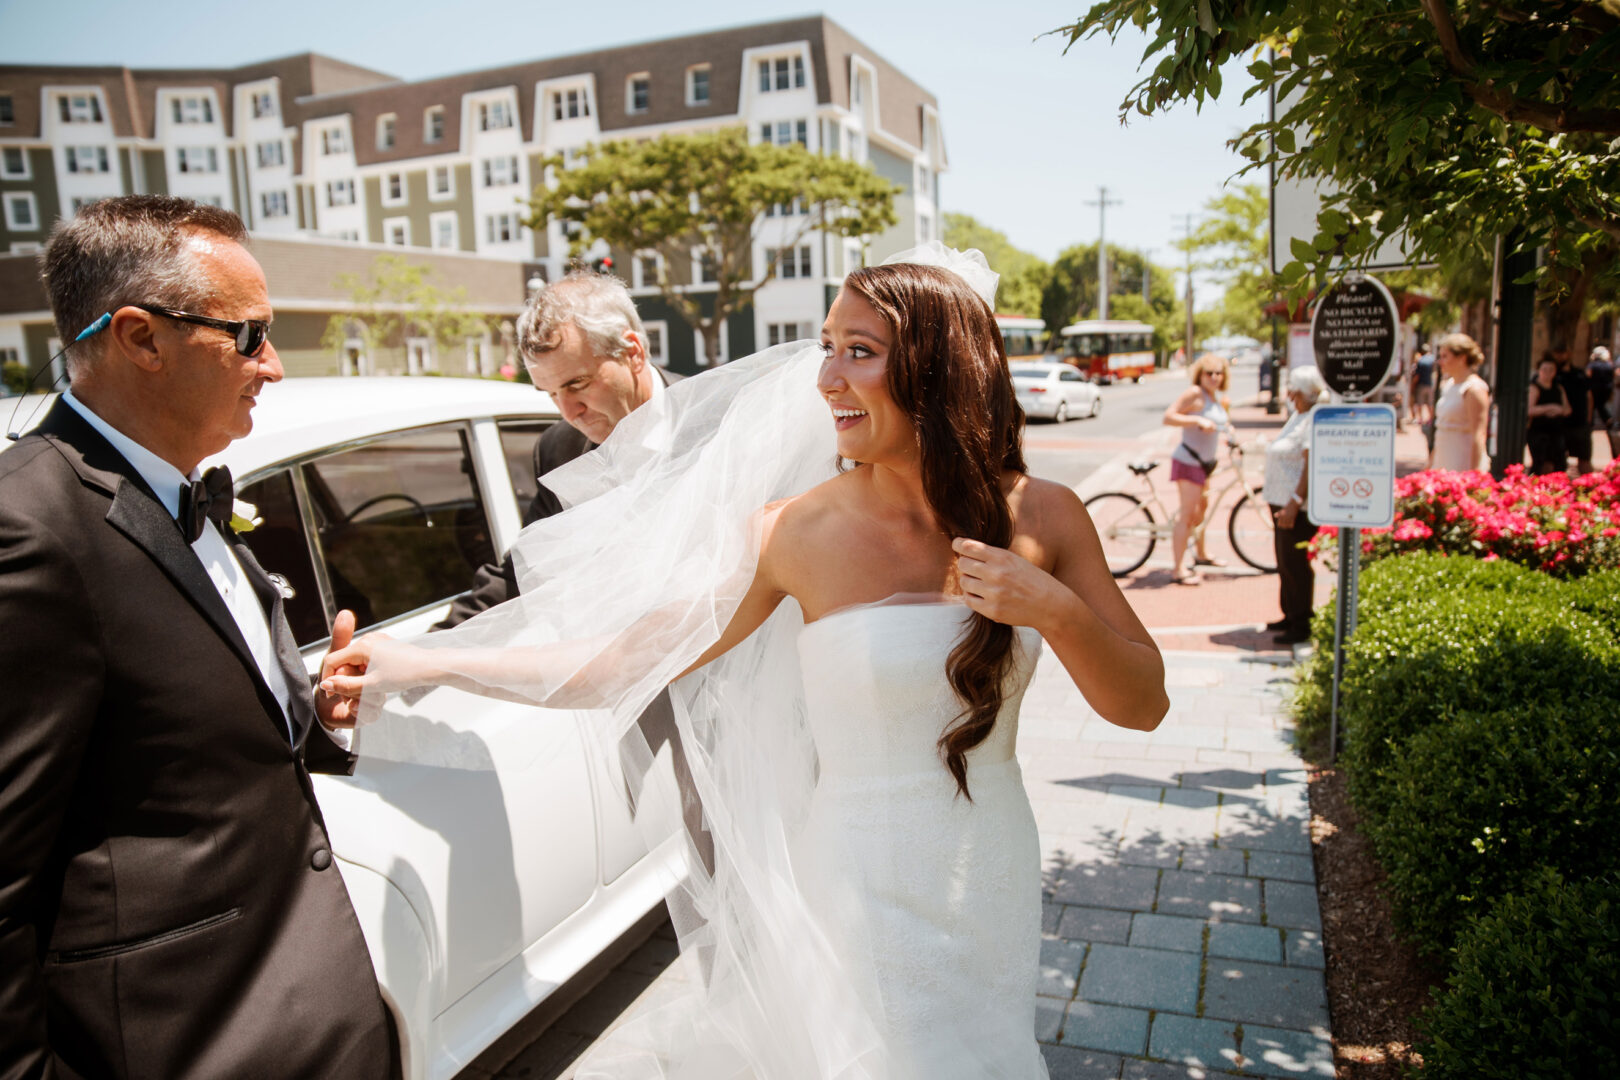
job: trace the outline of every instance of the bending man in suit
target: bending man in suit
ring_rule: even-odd
[[[521,314],[517,327],[518,347],[534,386],[552,397],[566,423],[552,426],[536,441],[535,468],[538,477],[598,447],[628,414],[662,394],[668,384],[681,378],[651,364],[645,330],[633,301],[620,278],[577,269],[556,284],[540,290]],[[705,864],[712,870],[712,839],[701,823],[701,807],[694,790],[667,695],[660,695],[640,718],[639,726],[654,755],[665,742],[670,743],[686,826]],[[449,628],[520,593],[510,553],[501,563],[480,569],[472,592],[457,600],[448,616],[435,629]],[[524,524],[561,512],[561,502],[541,483]],[[626,771],[635,771],[627,757]]]
[[[99,201],[54,231],[44,257],[45,282],[62,341],[99,327],[67,350],[71,385],[37,431],[0,456],[0,846],[0,1078],[387,1078],[397,1070],[390,1026],[365,943],[332,854],[306,766],[353,767],[326,729],[353,723],[344,705],[313,698],[275,586],[229,526],[232,493],[228,474],[197,475],[198,463],[250,432],[256,394],[283,374],[267,330],[272,317],[265,281],[235,214],[173,197],[136,196]],[[353,634],[352,614],[334,626],[333,645]]]

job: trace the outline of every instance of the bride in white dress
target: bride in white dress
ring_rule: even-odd
[[[1123,727],[1152,730],[1167,710],[1160,654],[1116,587],[1080,499],[1066,487],[1028,477],[1020,451],[1021,421],[989,299],[954,272],[914,262],[865,268],[848,276],[823,325],[820,356],[788,346],[677,384],[664,414],[637,410],[598,452],[545,479],[574,509],[531,527],[519,541],[521,598],[449,632],[408,645],[373,634],[332,657],[321,688],[375,706],[381,694],[412,686],[443,683],[540,704],[603,709],[599,735],[614,746],[655,692],[667,684],[717,855],[712,876],[695,864],[670,903],[683,944],[701,975],[690,994],[627,1025],[580,1065],[580,1078],[1045,1078],[1033,1031],[1041,898],[1039,839],[1014,754],[1018,709],[1043,640],[1099,715]],[[936,248],[924,256],[982,278],[984,265]]]

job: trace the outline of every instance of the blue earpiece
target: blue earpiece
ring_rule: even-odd
[[[105,312],[77,335],[75,339],[76,343],[87,339],[107,328],[112,320],[112,312]]]

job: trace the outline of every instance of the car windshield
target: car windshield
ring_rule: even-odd
[[[1056,369],[1049,366],[1027,365],[1015,365],[1010,368],[1011,377],[1018,378],[1046,379],[1051,371]]]

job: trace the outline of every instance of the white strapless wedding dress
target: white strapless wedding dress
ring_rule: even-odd
[[[989,737],[967,754],[969,798],[960,797],[936,744],[962,708],[945,675],[945,661],[960,635],[968,609],[960,603],[875,604],[837,611],[803,628],[798,641],[808,715],[820,770],[805,826],[790,842],[795,877],[834,948],[867,985],[856,987],[877,1019],[883,1058],[870,1073],[885,1080],[1043,1078],[1048,1074],[1033,1035],[1041,906],[1040,851],[1036,826],[1014,754],[1019,705],[1034,670],[1041,640],[1030,628],[1018,628],[1004,705]]]

